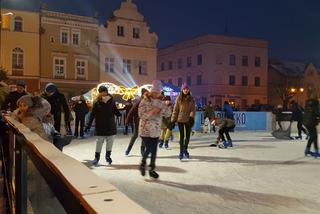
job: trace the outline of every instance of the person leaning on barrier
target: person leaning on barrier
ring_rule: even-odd
[[[38,134],[42,138],[47,141],[52,142],[58,149],[62,151],[62,148],[66,145],[70,143],[72,138],[65,137],[61,137],[61,135],[56,131],[52,125],[52,118],[50,114],[51,107],[48,101],[38,96],[25,95],[18,99],[17,104],[18,108],[14,112],[14,116],[15,114],[17,120],[22,123],[32,131]]]
[[[16,84],[16,90],[9,93],[6,97],[2,105],[1,106],[1,110],[7,111],[11,111],[12,112],[17,109],[17,107],[16,103],[19,98],[23,96],[28,94],[25,90],[26,85],[24,81],[22,80],[18,80]]]

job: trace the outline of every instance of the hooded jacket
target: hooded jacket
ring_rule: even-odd
[[[185,95],[181,94],[177,97],[176,102],[173,111],[171,119],[171,121],[182,123],[186,123],[189,122],[190,117],[195,118],[195,114],[196,110],[195,106],[195,102],[192,96],[189,94]]]

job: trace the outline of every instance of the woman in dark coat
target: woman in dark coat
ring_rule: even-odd
[[[76,101],[75,105],[74,105],[73,109],[75,113],[75,129],[74,133],[75,137],[78,137],[78,133],[79,125],[80,123],[80,137],[83,138],[84,136],[84,131],[85,115],[89,112],[88,107],[85,100],[83,96],[80,96],[80,99]]]
[[[95,135],[99,137],[96,142],[96,147],[95,158],[92,165],[97,165],[100,159],[100,155],[104,141],[106,140],[106,153],[105,157],[106,161],[110,164],[112,163],[111,154],[114,138],[117,132],[115,120],[115,116],[121,116],[121,115],[115,104],[115,102],[110,94],[108,94],[108,89],[104,86],[100,86],[98,90],[99,94],[97,100],[94,104],[92,110],[88,124],[85,130],[86,131],[90,129],[93,121],[95,118]]]

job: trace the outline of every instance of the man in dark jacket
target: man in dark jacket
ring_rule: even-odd
[[[125,155],[129,155],[130,152],[138,136],[139,128],[139,121],[140,119],[138,113],[138,108],[141,101],[141,100],[146,92],[148,92],[146,89],[142,88],[141,93],[141,99],[136,103],[133,106],[128,113],[126,117],[125,123],[128,124],[130,120],[134,122],[134,131],[129,143],[127,150],[125,151]],[[143,156],[145,150],[145,146],[142,140],[140,151],[142,156]]]
[[[80,100],[77,100],[73,107],[73,111],[75,112],[75,127],[74,136],[77,137],[78,137],[78,133],[79,125],[80,123],[80,137],[83,138],[84,138],[84,131],[85,115],[89,112],[88,107],[85,100],[83,96],[81,95],[79,99]]]
[[[318,136],[316,128],[318,124],[318,120],[316,119],[320,116],[319,113],[319,102],[316,95],[313,91],[309,91],[308,94],[308,100],[306,100],[305,109],[303,117],[303,123],[306,127],[308,131],[309,135],[309,137],[305,151],[305,155],[308,156],[308,155],[312,155],[316,158],[320,156],[318,148],[317,136]],[[310,152],[311,144],[314,144],[315,152]]]
[[[4,102],[1,106],[1,109],[5,111],[10,111],[12,112],[17,109],[17,107],[16,103],[19,98],[23,96],[28,94],[25,90],[25,88],[26,86],[24,81],[22,80],[18,80],[16,86],[16,90],[14,91],[9,93],[6,97]]]
[[[106,153],[105,157],[106,161],[110,164],[112,163],[111,154],[113,144],[115,135],[116,135],[117,131],[115,120],[115,116],[121,116],[121,114],[117,108],[112,96],[108,93],[108,89],[104,86],[100,86],[98,90],[99,94],[97,99],[93,106],[89,121],[85,130],[86,131],[90,129],[92,124],[93,120],[95,120],[95,135],[99,137],[96,142],[96,147],[95,158],[92,164],[96,166],[100,159],[100,155],[104,141],[106,139]]]
[[[292,112],[291,121],[297,121],[298,136],[294,138],[298,139],[302,139],[302,130],[307,136],[307,132],[306,130],[303,126],[302,122],[303,118],[303,110],[301,106],[299,106],[299,105],[296,101],[292,100],[291,102],[292,108]]]
[[[64,119],[66,124],[67,124],[69,120],[70,112],[65,96],[61,93],[58,90],[55,84],[51,83],[48,83],[45,88],[45,90],[42,96],[44,98],[50,103],[51,107],[51,114],[53,115],[54,119],[54,126],[56,131],[60,132],[61,126],[61,118],[62,110],[63,108],[64,114]]]

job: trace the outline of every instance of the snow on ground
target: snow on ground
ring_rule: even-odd
[[[191,213],[246,214],[268,214],[279,213],[283,214],[320,213],[320,158],[304,157],[304,150],[307,140],[299,140],[283,141],[274,139],[269,132],[236,132],[231,134],[234,142],[234,148],[222,149],[208,146],[215,140],[217,134],[203,135],[197,134],[192,137],[189,150],[190,160],[178,161],[179,146],[177,138],[170,144],[170,150],[158,149],[157,170],[161,176],[159,180],[150,179],[148,175],[142,177],[138,171],[138,167],[141,160],[140,153],[140,138],[135,144],[129,156],[124,155],[127,146],[131,135],[126,136],[119,134],[115,141],[112,154],[113,164],[109,167],[104,159],[105,147],[103,149],[99,167],[92,167],[91,162],[94,158],[95,148],[95,137],[82,140],[74,140],[71,144],[64,148],[64,153],[73,157],[86,165],[95,173],[104,178],[133,200],[152,213],[182,213],[187,214]]]

